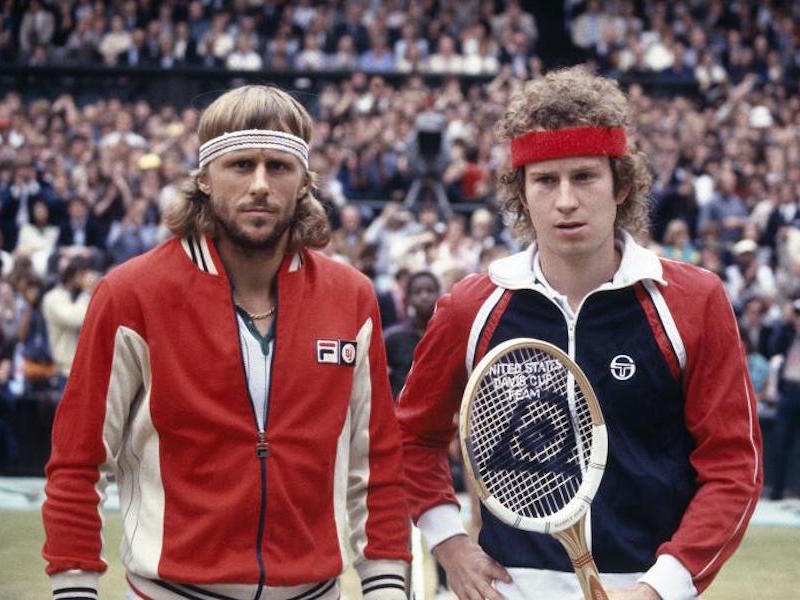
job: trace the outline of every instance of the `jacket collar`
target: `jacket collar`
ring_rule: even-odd
[[[198,270],[214,275],[225,275],[225,270],[212,238],[204,236],[189,236],[181,239],[181,247]],[[291,273],[300,270],[303,264],[303,254],[301,250],[286,256],[282,262],[279,272],[284,271]]]
[[[627,287],[643,280],[653,280],[661,284],[666,285],[660,260],[656,254],[638,244],[628,232],[619,230],[615,242],[622,255],[620,265],[611,282],[605,285],[603,289],[611,289]],[[536,241],[523,251],[490,263],[488,271],[490,280],[500,287],[507,289],[533,289],[539,282],[535,274],[534,261],[538,253]]]

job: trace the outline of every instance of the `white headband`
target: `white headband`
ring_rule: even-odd
[[[301,138],[289,133],[273,130],[251,129],[225,133],[209,140],[200,146],[199,155],[199,168],[203,168],[207,164],[218,157],[229,152],[245,149],[268,149],[277,150],[289,153],[297,157],[307,170],[309,165],[308,161],[309,149],[307,142]]]

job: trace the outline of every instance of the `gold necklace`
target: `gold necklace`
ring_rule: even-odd
[[[276,309],[276,304],[266,311],[261,313],[251,313],[248,311],[237,302],[234,304],[245,313],[251,320],[256,321],[265,319],[271,316],[275,313]]]

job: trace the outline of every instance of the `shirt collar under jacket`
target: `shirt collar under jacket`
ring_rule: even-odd
[[[627,287],[643,280],[653,280],[663,285],[668,285],[663,278],[662,264],[656,254],[638,244],[627,231],[617,231],[615,243],[622,255],[620,265],[612,280],[602,285],[599,289],[615,289]],[[532,289],[538,285],[550,288],[539,269],[537,245],[535,241],[523,251],[490,263],[488,271],[491,281],[502,288],[513,290],[518,289]]]

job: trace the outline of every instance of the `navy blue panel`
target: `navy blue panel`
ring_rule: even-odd
[[[509,567],[530,567],[572,571],[571,564],[561,544],[553,536],[530,533],[507,526],[481,506],[483,520],[478,542],[489,555],[503,565]],[[568,340],[568,332],[563,314],[557,306],[537,292],[526,290],[515,291],[491,339],[489,347],[494,347],[507,340],[520,337],[532,337],[550,342],[566,351]]]
[[[633,572],[647,570],[653,563],[657,547],[672,536],[695,490],[695,473],[687,460],[693,443],[684,426],[682,393],[679,382],[674,379],[632,288],[595,293],[584,302],[577,321],[576,360],[591,381],[600,401],[608,428],[609,456],[603,480],[592,507],[592,529],[593,555],[602,572]],[[518,531],[503,524],[482,508],[484,520],[479,542],[489,555],[508,567],[528,567],[572,571],[565,549],[550,536]],[[558,307],[537,292],[516,291],[490,340],[490,347],[515,337],[536,337],[567,350],[568,336],[564,317]]]
[[[695,474],[688,459],[694,444],[684,425],[684,402],[680,382],[673,379],[668,364],[656,342],[647,318],[632,289],[596,293],[587,299],[579,315],[576,342],[576,360],[591,381],[600,401],[608,431],[609,457],[602,483],[592,507],[593,550],[599,570],[606,572],[644,571],[653,564],[657,547],[671,537],[695,491]],[[628,357],[636,368],[629,380],[617,370],[618,378],[612,373],[612,362],[627,362]]]

